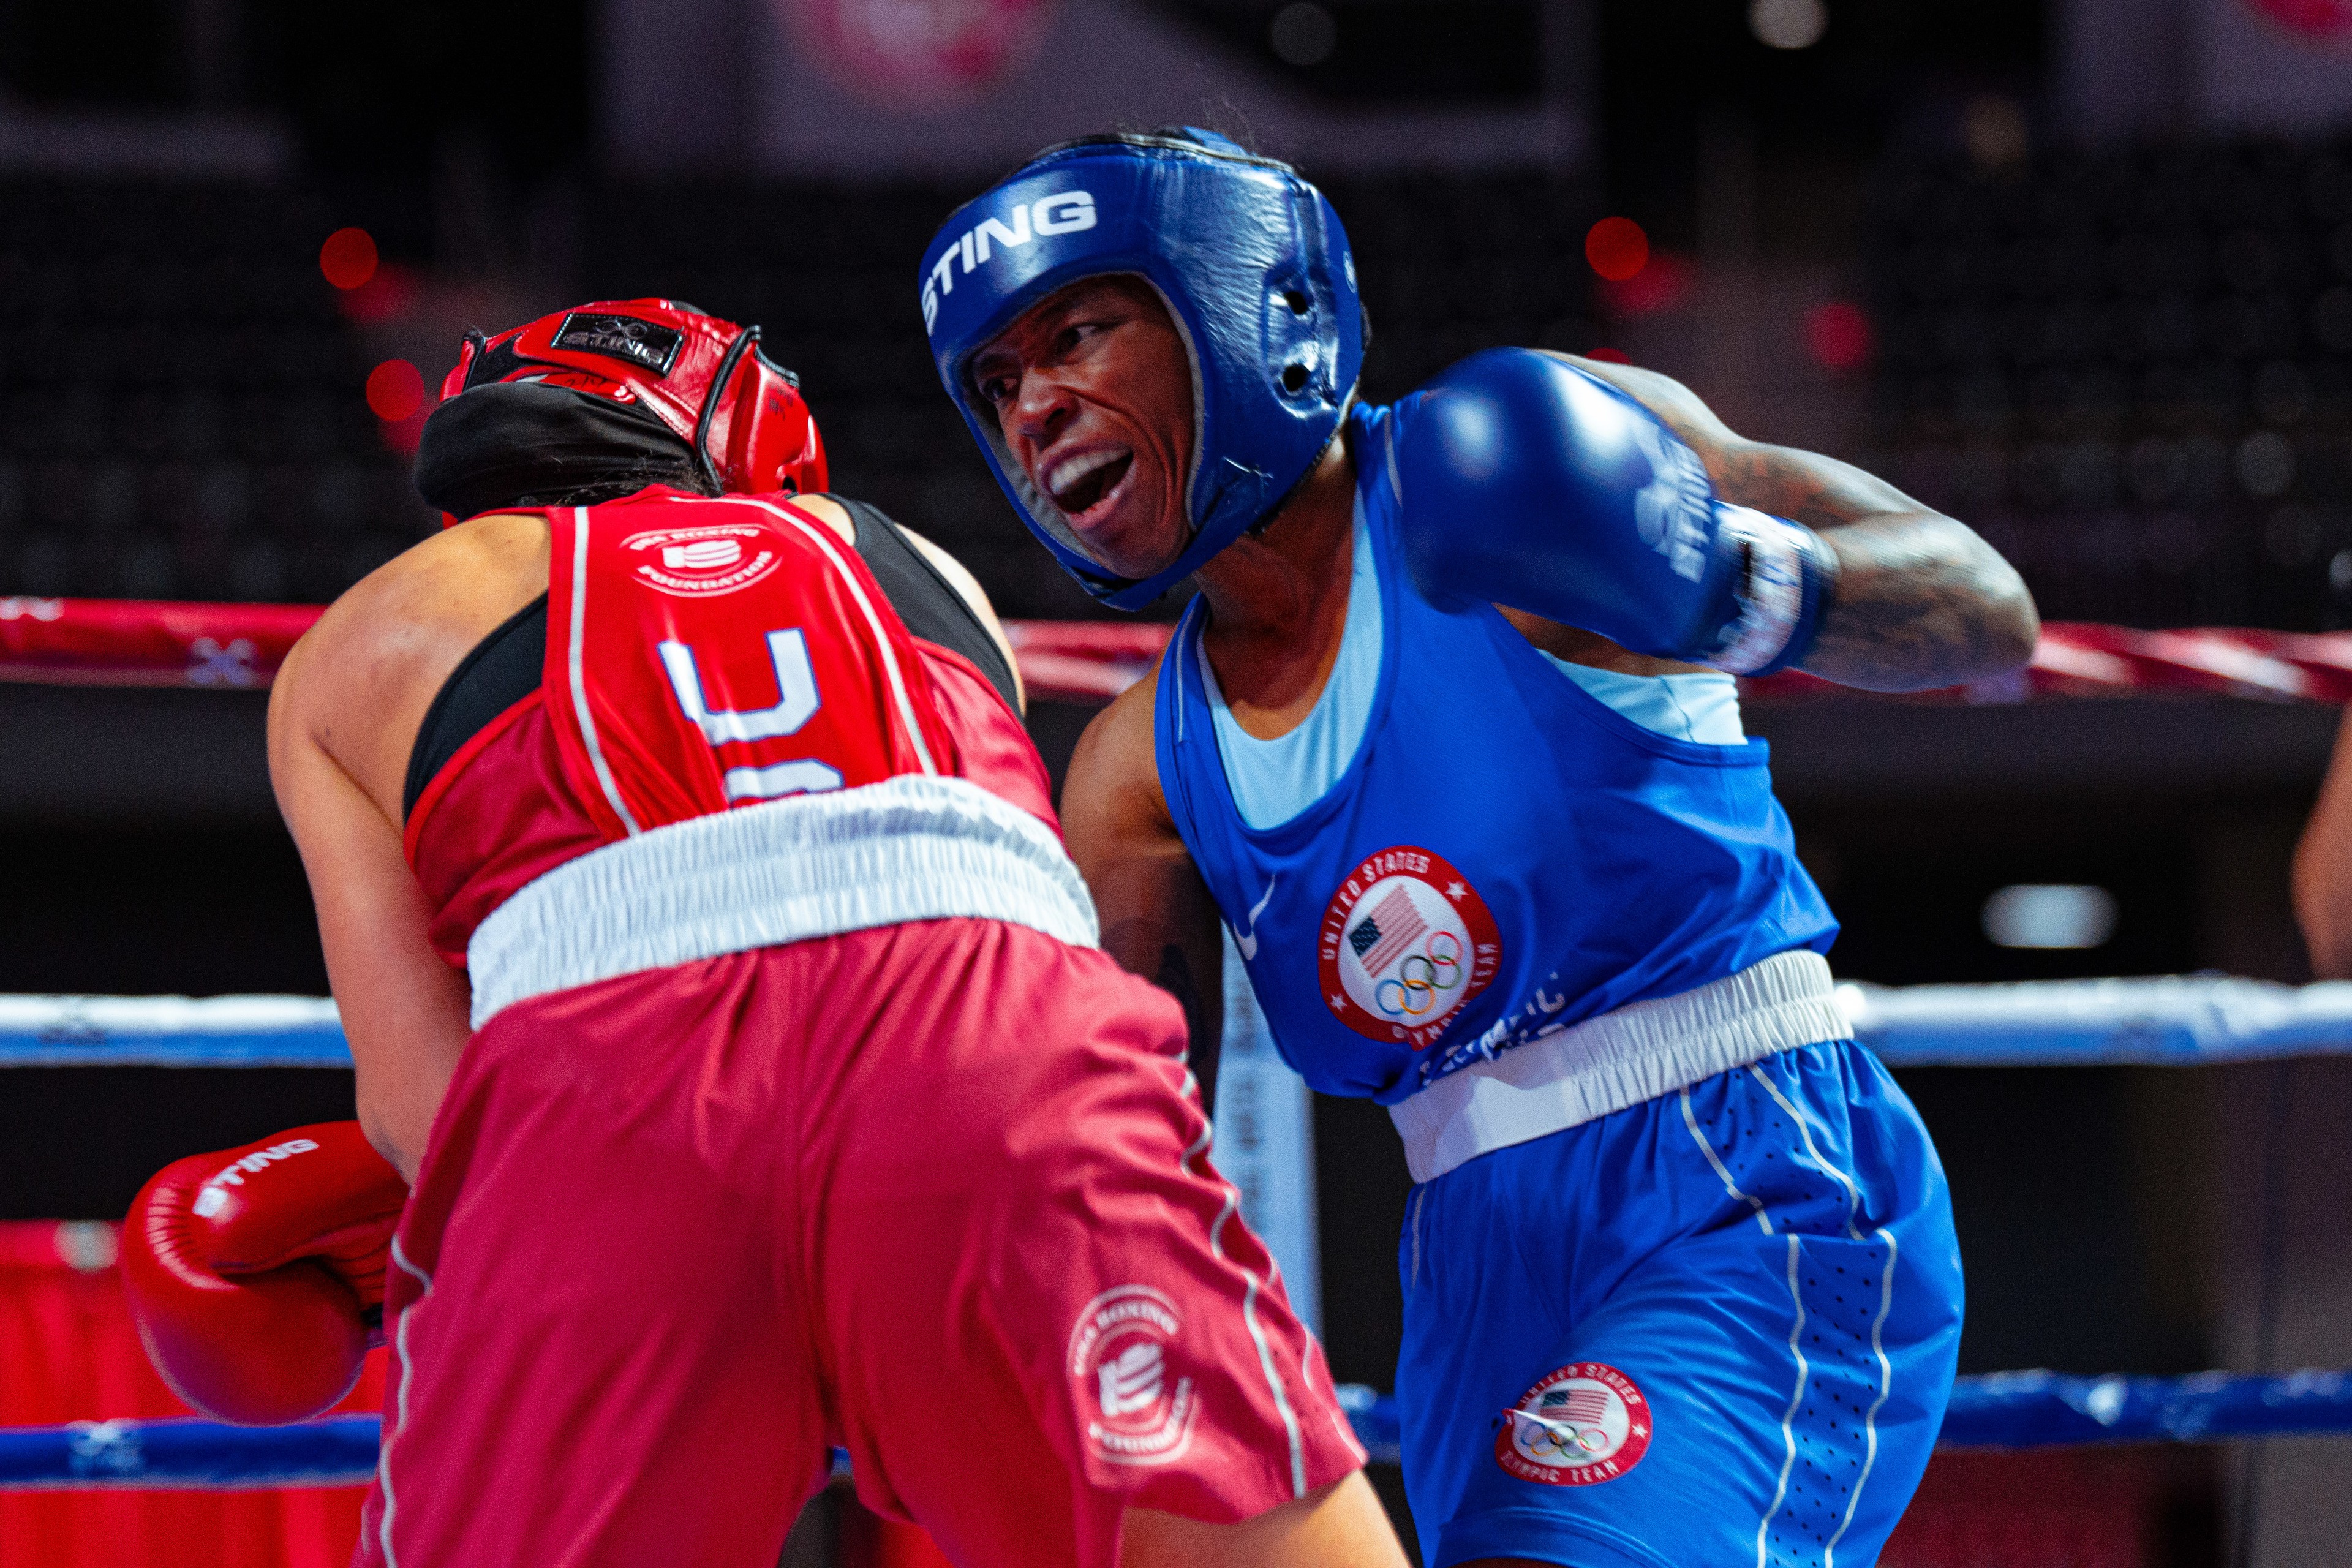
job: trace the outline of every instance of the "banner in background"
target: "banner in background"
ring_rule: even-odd
[[[2254,9],[2271,20],[2303,37],[2335,42],[2352,41],[2352,0],[2249,0]]]
[[[1318,1336],[1321,1331],[1319,1259],[1311,1090],[1277,1054],[1239,954],[1225,932],[1223,1037],[1217,1081],[1213,1157],[1219,1171],[1240,1190],[1243,1217],[1265,1243],[1281,1269],[1294,1310]]]
[[[1055,0],[779,0],[795,46],[839,85],[863,98],[911,109],[938,110],[973,100],[1033,59],[1050,23]]]

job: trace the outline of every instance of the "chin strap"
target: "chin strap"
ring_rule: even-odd
[[[708,437],[715,412],[743,356],[760,342],[762,329],[755,325],[742,329],[726,352],[716,371],[697,419],[691,442],[695,458],[715,496],[726,490],[717,466],[709,454]],[[750,410],[740,410],[738,416],[749,416]]]

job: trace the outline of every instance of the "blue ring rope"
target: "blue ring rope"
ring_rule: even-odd
[[[351,1068],[352,1060],[334,1003],[330,999],[277,995],[223,996],[199,999],[182,996],[45,996],[0,994],[0,1067],[151,1066],[186,1068],[294,1067]]]
[[[194,1419],[83,1421],[50,1427],[0,1428],[0,1489],[118,1487],[226,1489],[354,1484],[371,1479],[376,1462],[381,1420],[375,1415],[350,1415],[287,1426],[243,1427]]]
[[[2126,1062],[2183,1065],[2352,1052],[2352,983],[2294,986],[2200,976],[1897,989],[1841,985],[1840,997],[1861,1039],[1895,1065],[2012,1065]],[[2210,1373],[2186,1378],[2077,1377],[2026,1371],[1959,1379],[1940,1436],[1941,1447],[2004,1448],[2352,1432],[2352,1373],[2311,1371],[2276,1378]],[[221,1488],[354,1484],[373,1476],[379,1426],[375,1416],[349,1416],[289,1427],[246,1428],[192,1420],[78,1423],[59,1427],[0,1429],[0,1489],[100,1486]],[[350,1067],[350,1057],[331,1000],[297,997],[0,997],[0,1066]],[[1360,1434],[1377,1458],[1394,1459],[1399,1430],[1394,1399],[1355,1386],[1341,1393]]]
[[[1938,1446],[1947,1448],[2018,1448],[2352,1433],[2352,1373],[2330,1371],[2257,1377],[2211,1373],[2179,1378],[2068,1376],[2036,1370],[1959,1378],[1948,1411]],[[62,1488],[226,1489],[361,1484],[373,1477],[381,1424],[374,1415],[350,1415],[289,1426],[246,1427],[191,1419],[73,1423],[63,1426],[0,1428],[0,1490]],[[1395,1462],[1400,1435],[1397,1402],[1359,1384],[1341,1389],[1341,1402],[1376,1462]]]
[[[1899,987],[1843,984],[1836,994],[1859,1038],[1895,1066],[2000,1066],[2118,1063],[2183,1065],[2352,1053],[2352,983],[2324,983],[2298,987],[2230,977],[2178,976],[2149,979]],[[350,1068],[351,1059],[331,999],[289,996],[0,996],[0,1067],[115,1066]]]

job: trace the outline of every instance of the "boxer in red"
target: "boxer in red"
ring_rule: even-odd
[[[273,779],[310,879],[369,1139],[414,1184],[390,1254],[383,1325],[392,1347],[382,1460],[357,1561],[387,1568],[769,1564],[838,1443],[869,1506],[921,1522],[960,1564],[1401,1563],[1319,1353],[1213,1169],[1176,1004],[1104,957],[1085,888],[1065,855],[995,623],[967,575],[867,508],[823,496],[824,456],[795,385],[743,330],[666,300],[595,303],[468,345],[419,448],[419,489],[462,521],[372,575],[332,606],[280,672],[269,722]],[[379,1191],[349,1160],[241,1151],[239,1204],[301,1187],[306,1158],[362,1196]],[[256,1263],[205,1269],[161,1220],[140,1219],[175,1260],[149,1320]],[[311,1246],[360,1313],[364,1273],[347,1237]],[[201,1355],[202,1332],[149,1332],[160,1357]]]

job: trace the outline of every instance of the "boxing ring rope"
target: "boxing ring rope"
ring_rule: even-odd
[[[1838,998],[1861,1040],[1898,1067],[2141,1064],[2192,1066],[2352,1052],[2352,982],[2291,986],[2217,976],[1974,985],[1839,986]],[[2352,1433],[2352,1373],[2314,1370],[2271,1377],[2208,1373],[2186,1377],[2074,1376],[2033,1370],[1960,1378],[1939,1439],[1942,1448],[2018,1448]],[[258,1066],[346,1068],[352,1064],[331,1000],[294,996],[139,997],[0,995],[0,1068],[104,1066],[231,1068]],[[377,1418],[352,1415],[283,1428],[245,1428],[196,1420],[86,1422],[0,1430],[0,1490],[98,1487],[254,1488],[364,1483],[374,1467]],[[1399,1421],[1393,1399],[1354,1384],[1341,1392],[1359,1433],[1376,1458],[1395,1458]]]
[[[2091,1378],[2033,1371],[1961,1377],[1948,1406],[1938,1446],[1945,1449],[2027,1449],[2098,1444],[2184,1441],[2352,1433],[2352,1377],[2342,1372],[2303,1372],[2283,1376],[2242,1376],[2213,1373],[2168,1379],[2116,1375]],[[241,1489],[365,1484],[376,1464],[380,1417],[349,1415],[289,1426],[245,1427],[194,1419],[90,1422],[0,1430],[0,1490],[102,1488]],[[1375,1462],[1396,1462],[1400,1419],[1394,1399],[1360,1385],[1342,1385],[1341,1401]]]
[[[2295,987],[2218,976],[1892,988],[1847,983],[1837,994],[1859,1037],[1894,1066],[2195,1065],[2352,1053],[2352,982]],[[2080,1377],[2032,1370],[1960,1378],[1939,1440],[1944,1448],[2018,1448],[2352,1433],[2352,1373],[2312,1370],[2281,1376]],[[321,612],[318,607],[0,598],[0,681],[240,689],[265,688],[294,643]],[[100,1488],[247,1489],[362,1484],[373,1475],[380,1426],[376,1416],[342,1415],[288,1427],[247,1428],[194,1419],[121,1420],[0,1429],[0,1491]],[[350,1068],[350,1058],[331,1000],[289,996],[0,996],[0,1067]],[[2234,629],[2149,632],[2082,624],[2048,625],[2029,668],[1997,680],[1901,700],[1978,703],[2161,692],[2352,703],[2352,634],[2313,636]],[[1006,631],[1032,697],[1098,705],[1145,675],[1169,635],[1164,624],[1008,622]],[[1399,1429],[1392,1398],[1354,1384],[1341,1391],[1352,1420],[1376,1458],[1394,1459]],[[1750,700],[1799,700],[1841,689],[1793,672],[1744,685]]]
[[[0,1429],[0,1489],[120,1487],[218,1489],[365,1484],[374,1474],[381,1421],[374,1415],[347,1415],[286,1426],[245,1427],[195,1419],[119,1420]]]
[[[1845,983],[1836,998],[1862,1042],[1895,1067],[2148,1065],[2195,1066],[2352,1053],[2352,981],[2295,986],[2230,977],[2195,976],[1891,987]],[[173,996],[52,996],[0,994],[0,1067],[351,1068],[352,1062],[331,999],[284,995]]]
[[[266,687],[292,645],[323,611],[316,606],[39,598],[0,597],[0,680],[47,683],[238,689]],[[2352,702],[2352,633],[2308,635],[2240,628],[2147,631],[2084,623],[2051,623],[2026,668],[1995,679],[1902,699],[1981,703],[2132,693],[2216,693],[2276,700]],[[1164,624],[1130,621],[1070,623],[1011,621],[1005,631],[1033,697],[1092,704],[1108,701],[1147,671],[1170,633]],[[1748,698],[1768,700],[1851,692],[1800,672],[1742,683]]]

